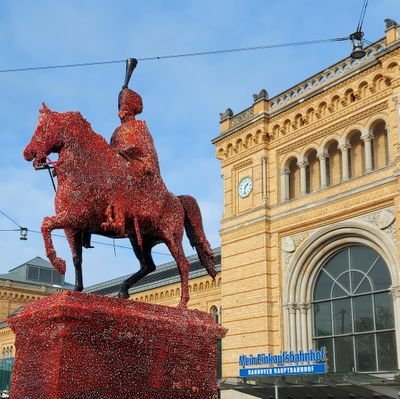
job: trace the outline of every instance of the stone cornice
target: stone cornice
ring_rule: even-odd
[[[67,289],[62,288],[36,284],[31,284],[23,282],[8,280],[0,280],[0,290],[10,290],[27,293],[43,295],[65,291]]]
[[[261,143],[250,148],[237,154],[226,159],[222,160],[222,167],[225,167],[229,165],[234,164],[240,160],[247,157],[252,157],[256,153],[265,149],[265,143],[261,142],[263,143]],[[235,165],[234,166],[235,169],[238,169],[243,166],[241,161],[237,165],[241,165],[238,167]],[[253,162],[250,160],[245,160],[244,159],[243,164],[249,162],[247,161]]]
[[[270,113],[270,123],[273,123],[277,119],[283,118],[287,117],[295,112],[300,112],[300,109],[306,108],[316,101],[316,97],[319,96],[321,99],[326,96],[328,97],[337,92],[352,85],[354,82],[363,80],[367,76],[372,73],[376,72],[381,69],[381,65],[376,61],[375,64],[371,65],[367,68],[362,70],[357,70],[351,75],[346,76],[346,78],[335,82],[331,85],[327,86],[320,90],[307,97],[296,103],[291,104],[291,106],[281,110],[277,112]],[[370,96],[366,98],[372,98]]]
[[[277,154],[283,154],[294,150],[336,131],[374,114],[380,112],[388,107],[388,103],[386,100],[382,102],[377,104],[358,113],[344,117],[342,116],[331,117],[332,121],[339,119],[339,122],[330,125],[311,135],[306,136],[294,141],[295,137],[291,137],[290,143],[283,146],[277,149]],[[287,139],[286,137],[275,144],[277,145],[285,142]],[[299,135],[303,136],[307,133],[304,129]],[[359,108],[359,106],[354,106],[353,111]],[[315,129],[308,129],[308,131],[315,130],[316,126],[311,126]],[[325,119],[325,123],[320,124],[326,126],[327,122]]]
[[[245,160],[234,165],[232,169],[234,170],[238,170],[244,168],[253,164],[253,163],[252,159],[249,158]]]
[[[351,86],[353,82],[360,81],[372,74],[382,69],[382,65],[381,61],[393,56],[393,52],[398,52],[400,44],[389,48],[381,53],[376,58],[364,64],[360,64],[358,68],[353,69],[339,78],[331,81],[322,86],[276,110],[265,111],[254,116],[250,111],[252,107],[246,109],[231,118],[232,122],[232,127],[211,141],[214,144],[223,144],[227,138],[231,139],[236,137],[236,133],[241,131],[261,118],[266,119],[266,123],[272,123],[277,119],[284,118],[296,112],[300,112],[299,108],[303,109],[316,101],[316,97],[330,96],[334,92],[340,91],[342,89]],[[272,101],[285,93],[290,92],[292,88],[269,100]],[[320,72],[307,80],[310,80],[321,73]],[[237,117],[238,122],[233,123]],[[304,83],[300,82],[296,87]],[[369,99],[373,96],[368,96],[367,99]],[[325,123],[325,118],[321,120]],[[330,66],[327,70],[333,68]],[[357,101],[357,105],[361,104]],[[339,64],[344,61],[343,59]]]
[[[269,113],[263,112],[258,114],[249,120],[242,124],[234,127],[228,131],[215,138],[211,140],[212,144],[218,145],[222,145],[246,133],[251,132],[259,126],[252,126],[261,121],[263,124],[268,123]]]
[[[0,300],[16,300],[24,303],[39,299],[46,295],[43,294],[36,294],[28,292],[18,292],[14,291],[2,290],[0,288]]]

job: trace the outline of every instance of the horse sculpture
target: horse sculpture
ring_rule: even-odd
[[[35,167],[43,165],[49,153],[58,153],[59,157],[54,170],[58,180],[58,186],[55,198],[56,215],[45,217],[41,228],[47,256],[55,269],[64,274],[66,270],[66,262],[57,256],[51,237],[52,229],[64,229],[72,254],[75,271],[75,290],[83,291],[82,266],[82,242],[84,234],[99,234],[116,238],[128,238],[140,263],[140,270],[124,281],[119,292],[119,297],[129,298],[128,290],[133,284],[156,268],[151,253],[152,247],[159,243],[165,243],[177,264],[181,279],[181,298],[178,306],[186,307],[189,297],[188,286],[189,264],[182,247],[182,240],[184,227],[191,244],[196,249],[201,263],[212,278],[216,275],[213,254],[203,229],[200,210],[195,199],[190,196],[176,196],[168,191],[163,181],[152,177],[138,178],[132,173],[129,161],[117,154],[102,137],[93,131],[90,125],[79,112],[70,112],[60,113],[52,111],[43,103],[36,129],[30,142],[24,151],[24,158],[28,161],[33,161]]]

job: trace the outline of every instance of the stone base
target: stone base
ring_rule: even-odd
[[[40,300],[26,306],[22,312],[7,321],[16,334],[16,356],[11,385],[11,399],[170,399],[206,399],[217,398],[216,364],[217,360],[217,340],[224,335],[224,330],[214,322],[208,314],[198,311],[173,308],[75,292],[64,292]]]

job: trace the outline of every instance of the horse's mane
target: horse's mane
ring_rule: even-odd
[[[58,116],[64,119],[66,124],[70,129],[75,130],[83,130],[84,132],[95,133],[91,125],[82,115],[79,111],[67,111],[69,112],[62,113],[58,113]]]
[[[103,136],[99,134],[94,131],[91,125],[82,115],[79,111],[70,111],[62,113],[54,112],[58,118],[62,119],[68,129],[68,134],[71,138],[76,137],[80,140],[94,139],[97,138],[97,140],[102,141],[108,146],[109,146]]]

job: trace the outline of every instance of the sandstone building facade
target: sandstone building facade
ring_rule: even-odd
[[[236,114],[229,109],[221,114],[220,133],[214,140],[217,158],[221,161],[224,189],[224,210],[221,229],[221,259],[222,271],[221,304],[223,311],[223,324],[229,331],[223,342],[223,377],[238,376],[238,358],[239,354],[276,353],[326,347],[329,354],[329,371],[383,374],[397,370],[400,357],[400,234],[399,227],[400,205],[399,179],[400,163],[400,28],[393,24],[387,28],[385,37],[367,47],[365,57],[359,60],[349,57],[326,69],[275,97],[269,98],[265,89],[253,96],[254,101],[250,107]]]

